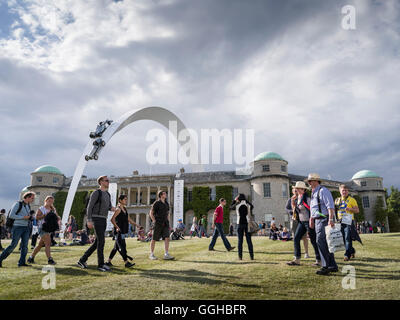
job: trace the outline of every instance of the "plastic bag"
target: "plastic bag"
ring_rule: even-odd
[[[328,245],[328,249],[330,253],[334,253],[339,251],[343,251],[345,250],[345,246],[343,240],[343,236],[341,230],[341,224],[337,222],[333,228],[329,225],[325,227],[326,239]]]

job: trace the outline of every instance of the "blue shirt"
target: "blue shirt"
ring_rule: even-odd
[[[311,217],[314,218],[321,218],[320,213],[319,215],[318,197],[318,193],[320,189],[320,201],[322,214],[326,216],[327,219],[329,217],[329,213],[328,209],[335,209],[334,202],[331,192],[326,188],[321,186],[319,186],[314,190],[312,191],[310,207],[311,209]]]
[[[16,203],[15,203],[10,213],[10,218],[14,219],[14,226],[23,226],[27,227],[29,223],[29,220],[24,220],[23,217],[25,216],[29,216],[30,214],[30,208],[28,204],[23,203],[21,210],[17,215],[16,213],[18,210],[19,206],[19,202],[18,202]]]

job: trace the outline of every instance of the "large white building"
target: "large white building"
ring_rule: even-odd
[[[204,186],[209,188],[209,195],[211,200],[215,200],[217,186],[232,186],[232,198],[239,193],[245,194],[254,206],[254,212],[257,221],[271,222],[273,216],[278,224],[289,226],[289,217],[285,209],[286,202],[290,196],[290,186],[294,185],[296,181],[304,181],[306,177],[288,173],[288,162],[275,152],[265,152],[258,155],[253,161],[254,169],[252,175],[236,175],[235,171],[225,171],[194,173],[185,173],[183,169],[179,173],[148,175],[141,175],[136,171],[131,175],[116,177],[110,176],[111,182],[117,183],[119,194],[128,194],[128,211],[132,218],[148,229],[150,224],[148,214],[159,190],[167,191],[173,213],[173,203],[174,183],[175,179],[184,180],[184,184],[187,189],[187,201],[192,201],[192,189],[196,186]],[[375,223],[373,208],[378,196],[382,196],[385,205],[385,192],[383,186],[383,178],[369,170],[363,170],[358,172],[348,181],[343,182],[323,179],[322,184],[332,190],[337,190],[340,184],[345,183],[349,188],[351,194],[357,194],[361,197],[364,210],[365,220]],[[34,171],[31,175],[31,185],[22,190],[21,194],[29,190],[36,192],[38,196],[34,205],[34,210],[43,203],[45,197],[58,191],[68,191],[72,178],[66,178],[60,170],[52,166],[42,166]],[[77,191],[89,191],[97,188],[96,178],[82,177]],[[184,221],[189,228],[194,214],[193,210],[187,210],[184,215]],[[231,212],[230,217],[231,223],[236,223],[235,213]],[[212,209],[205,213],[210,221],[213,213]]]

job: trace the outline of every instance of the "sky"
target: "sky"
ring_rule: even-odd
[[[9,209],[24,187],[30,185],[30,173],[43,164],[55,165],[67,176],[71,176],[89,139],[88,135],[102,119],[118,119],[125,112],[150,106],[160,106],[173,112],[190,128],[197,130],[210,128],[253,129],[255,133],[255,154],[267,151],[277,152],[289,162],[288,169],[290,173],[306,175],[310,172],[317,172],[324,178],[347,181],[359,170],[371,169],[384,178],[384,187],[400,186],[400,109],[400,2],[396,0],[375,1],[265,0],[242,1],[238,0],[138,0],[134,1],[90,0],[86,1],[72,0],[0,0],[0,207]],[[148,165],[145,155],[150,144],[145,137],[149,130],[162,127],[153,121],[140,121],[117,133],[104,150],[98,162],[91,161],[84,174],[93,178],[105,173],[109,175],[130,175],[136,169],[141,174],[176,173],[182,165]],[[356,29],[348,31],[342,27],[344,5],[355,7]],[[233,165],[207,165],[206,170],[233,170]]]

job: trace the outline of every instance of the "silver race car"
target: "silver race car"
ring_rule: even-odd
[[[104,132],[113,121],[114,120],[106,120],[101,122],[100,122],[95,131],[94,132],[90,132],[90,135],[89,135],[91,139],[95,139],[101,137]]]
[[[100,138],[97,138],[93,143],[93,148],[89,155],[86,155],[85,158],[86,161],[93,160],[98,160],[98,152],[106,145],[105,141]]]

